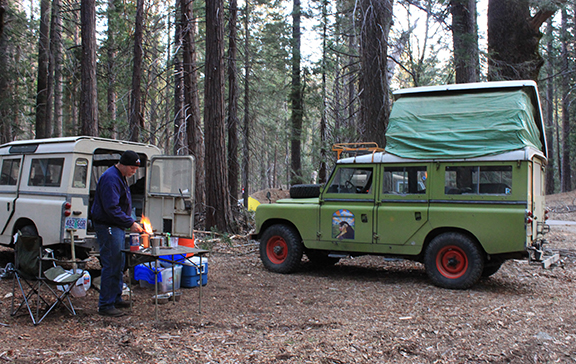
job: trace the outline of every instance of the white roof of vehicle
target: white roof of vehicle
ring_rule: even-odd
[[[412,159],[404,158],[385,152],[379,152],[372,154],[366,154],[354,157],[343,158],[337,161],[337,163],[348,164],[358,163],[358,164],[381,163],[418,163],[441,162],[483,161],[507,161],[530,160],[535,156],[545,160],[544,155],[539,151],[533,148],[527,147],[526,148],[500,154],[496,155],[490,155],[472,158],[444,159]]]
[[[402,89],[392,92],[395,96],[407,94],[446,91],[467,91],[471,90],[494,89],[508,88],[533,87],[536,91],[537,87],[536,81],[528,80],[519,80],[517,81],[504,81],[486,82],[472,83],[452,84],[436,86],[427,86]]]
[[[96,149],[108,149],[121,151],[128,150],[133,150],[138,153],[143,153],[147,155],[153,155],[160,154],[161,150],[154,145],[134,142],[87,136],[76,136],[70,137],[23,140],[15,141],[0,145],[0,155],[42,153],[68,153],[72,152],[92,154]],[[27,152],[25,146],[38,146],[34,151]],[[20,150],[15,153],[14,149]]]

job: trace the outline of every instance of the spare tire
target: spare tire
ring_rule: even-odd
[[[290,198],[308,198],[319,197],[320,193],[320,189],[322,185],[318,184],[298,184],[300,185],[295,185],[290,188]]]

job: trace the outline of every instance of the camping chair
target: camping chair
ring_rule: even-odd
[[[47,252],[42,246],[42,238],[38,236],[25,236],[17,234],[14,250],[15,254],[15,265],[11,311],[11,315],[15,316],[24,306],[28,311],[34,325],[38,325],[54,308],[61,304],[73,315],[77,315],[69,296],[71,290],[79,278],[83,276],[83,272],[74,274],[67,272],[60,266],[56,266],[57,260],[50,256],[51,250]],[[17,296],[22,301],[15,308],[15,300]],[[18,284],[19,291],[15,290]]]

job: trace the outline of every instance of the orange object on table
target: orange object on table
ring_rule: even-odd
[[[194,236],[193,234],[191,238],[184,238],[180,237],[178,241],[178,245],[180,246],[184,246],[192,248],[196,247],[195,246],[195,241]],[[190,257],[194,255],[193,253],[189,253],[188,255],[187,253],[187,257]]]

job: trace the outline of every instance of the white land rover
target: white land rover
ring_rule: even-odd
[[[192,156],[164,156],[158,147],[148,144],[84,136],[75,137],[14,141],[0,146],[0,244],[7,246],[13,245],[13,236],[19,231],[25,234],[42,236],[43,245],[63,254],[70,253],[69,245],[73,240],[77,257],[85,257],[89,254],[97,253],[98,248],[91,220],[90,211],[98,179],[106,169],[118,162],[124,150],[132,150],[139,154],[142,164],[138,171],[129,181],[132,197],[133,212],[138,220],[144,213],[158,233],[169,233],[174,236],[191,237],[193,233],[193,213],[194,160]]]

